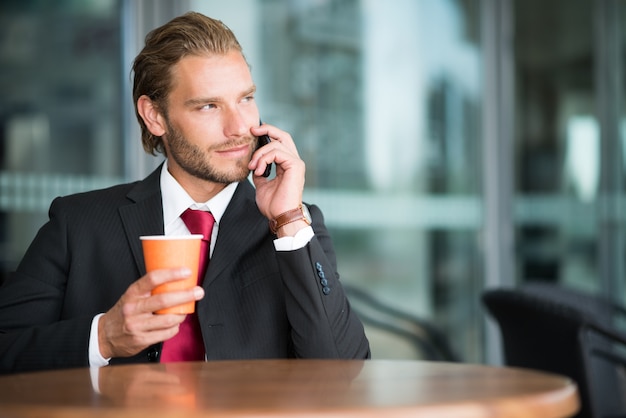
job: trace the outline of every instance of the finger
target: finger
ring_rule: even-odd
[[[248,169],[252,171],[255,176],[262,176],[264,173],[267,167],[271,165],[274,161],[272,152],[272,143],[265,145],[254,152],[248,165]]]
[[[293,140],[290,134],[271,125],[264,124],[260,126],[251,128],[251,131],[255,136],[268,135],[272,141],[269,145],[277,143],[285,146],[289,151],[297,153],[297,149]]]
[[[254,175],[260,175],[264,170],[266,166],[275,163],[282,166],[285,163],[289,164],[301,160],[296,149],[292,150],[277,141],[272,141],[272,143],[266,145],[260,149],[257,150],[253,155],[248,166],[249,169],[254,171]],[[289,166],[283,166],[283,168],[287,168]]]
[[[195,286],[190,289],[155,294],[137,301],[137,312],[150,313],[192,302],[198,301],[204,297],[204,290],[200,286]]]
[[[269,180],[265,175],[266,170],[274,161],[271,153],[261,153],[259,157],[258,154],[255,158],[251,159],[248,169],[253,170],[254,177],[261,177],[265,180]]]
[[[134,330],[137,335],[147,335],[157,333],[169,332],[174,334],[178,332],[179,325],[184,321],[186,314],[153,314],[143,319],[137,326],[138,327]]]
[[[173,281],[186,279],[192,274],[190,268],[183,268],[171,269],[155,270],[148,273],[129,287],[129,292],[138,295],[144,295],[151,292],[157,286]]]

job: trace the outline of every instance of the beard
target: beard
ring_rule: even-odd
[[[227,149],[249,143],[254,139],[253,137],[245,138],[236,141],[232,141],[203,149],[187,140],[180,131],[179,129],[173,127],[169,120],[166,119],[168,151],[168,158],[172,158],[179,166],[189,174],[203,180],[227,185],[234,182],[238,182],[246,179],[249,174],[248,164],[251,158],[252,150],[248,157],[236,160],[227,168],[221,169],[212,164],[210,155],[212,151],[217,151],[221,149]]]

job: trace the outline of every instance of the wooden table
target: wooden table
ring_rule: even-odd
[[[533,371],[466,364],[383,360],[355,361],[325,360],[251,360],[121,366],[100,368],[94,380],[100,388],[94,389],[89,369],[75,369],[0,376],[0,417],[5,418],[61,417],[65,418],[108,417],[122,418],[149,417],[303,417],[448,417],[452,418],[539,417],[551,418],[572,416],[578,409],[577,387],[568,378]]]

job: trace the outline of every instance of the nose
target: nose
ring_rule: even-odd
[[[242,114],[237,108],[226,111],[223,124],[224,133],[226,137],[233,138],[240,137],[249,134],[249,127],[245,119]]]

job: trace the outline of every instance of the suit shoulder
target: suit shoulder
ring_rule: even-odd
[[[60,197],[59,198],[64,200],[73,201],[113,198],[117,196],[125,197],[136,185],[140,183],[139,181],[113,185],[105,188],[91,190]]]
[[[60,206],[64,207],[85,208],[91,205],[99,206],[106,205],[116,205],[128,201],[127,194],[139,183],[139,181],[115,185],[105,188],[77,193],[65,196],[61,196],[54,199],[52,203],[51,207],[56,207]]]
[[[151,198],[160,193],[160,179],[161,165],[152,172],[152,173],[142,180],[115,185],[105,188],[73,194],[55,199],[52,206],[65,204],[82,206],[91,204],[108,206],[112,207]]]

